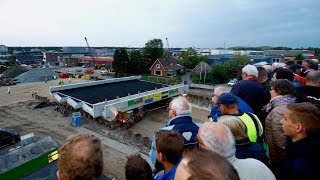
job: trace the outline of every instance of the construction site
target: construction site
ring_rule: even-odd
[[[189,89],[189,86],[184,84],[168,85],[141,80],[139,76],[135,76],[120,78],[116,78],[106,77],[105,79],[93,78],[76,78],[72,75],[67,79],[59,78],[59,73],[47,68],[39,68],[37,73],[27,74],[32,72],[28,71],[22,72],[20,68],[20,75],[7,81],[2,79],[2,83],[0,89],[0,127],[9,129],[17,132],[23,135],[33,133],[35,137],[40,138],[49,136],[60,145],[64,143],[67,137],[76,133],[86,133],[93,134],[101,139],[103,146],[104,159],[105,165],[104,174],[108,177],[119,179],[125,179],[124,172],[124,165],[126,161],[126,157],[132,154],[139,153],[149,161],[148,153],[150,148],[151,139],[155,131],[165,126],[165,122],[169,119],[167,110],[166,109],[170,100],[175,97],[183,95],[188,99],[192,106],[192,116],[194,121],[202,123],[208,120],[208,116],[211,108],[210,102],[211,98],[212,90],[194,89]],[[80,116],[81,122],[73,123],[73,116],[76,112]],[[1,149],[1,155],[8,153],[13,146]]]

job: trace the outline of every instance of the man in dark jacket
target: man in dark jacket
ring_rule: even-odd
[[[258,77],[258,71],[256,67],[252,65],[246,65],[242,70],[242,78],[243,80],[238,81],[233,87],[231,90],[231,93],[242,99],[244,101],[250,106],[258,117],[261,118],[262,109],[265,104],[264,105],[265,95],[265,91],[263,86],[259,83],[257,79]]]
[[[306,85],[302,87],[297,89],[297,102],[310,102],[314,104],[319,108],[320,108],[320,71],[313,71],[315,70],[308,72],[306,79]]]
[[[198,132],[198,131],[200,124],[192,122],[191,111],[191,107],[187,100],[183,97],[177,97],[170,102],[168,110],[170,120],[167,122],[166,127],[160,129],[163,130],[174,130],[179,132],[182,136],[184,140],[184,147],[187,148],[191,148],[195,146],[198,146],[198,143],[194,140]],[[149,155],[154,166],[155,164],[156,166],[156,144],[155,137],[153,137],[151,148]]]
[[[286,157],[281,166],[279,173],[279,179],[288,179],[292,180],[297,179],[301,180],[302,179],[319,179],[320,161],[320,110],[313,105],[309,103],[297,103],[295,104],[288,104],[287,106],[288,110],[285,112],[283,120],[281,121],[283,129],[285,134],[291,138],[286,147]]]

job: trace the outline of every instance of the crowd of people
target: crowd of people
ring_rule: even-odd
[[[200,124],[193,121],[191,114],[191,106],[184,97],[176,97],[170,103],[168,109],[169,119],[164,127],[155,132],[153,137],[149,155],[151,161],[151,165],[139,155],[133,155],[129,156],[124,168],[126,179],[131,180],[138,179],[147,180],[151,179],[162,180],[169,180],[173,179],[180,180],[194,179],[199,180],[219,179],[223,180],[290,179],[318,179],[318,172],[320,165],[320,72],[311,60],[305,60],[301,65],[290,61],[284,66],[267,66],[257,67],[253,65],[246,65],[242,70],[242,79],[235,84],[230,92],[224,87],[216,87],[212,94],[213,108],[206,123]],[[60,150],[58,179],[98,179],[101,175],[104,167],[100,140],[91,135],[78,134],[69,137]]]

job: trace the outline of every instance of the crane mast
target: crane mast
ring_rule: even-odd
[[[91,57],[92,61],[93,62],[89,62],[89,65],[91,65],[95,64],[95,60],[92,52],[92,48],[90,46],[86,37],[84,37],[84,38],[86,42],[86,44],[88,48],[90,57]]]

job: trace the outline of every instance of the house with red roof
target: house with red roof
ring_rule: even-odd
[[[158,58],[153,64],[150,68],[151,75],[156,76],[166,77],[171,76],[175,76],[183,73],[185,69],[184,66],[181,65],[177,63],[177,60],[171,57],[167,57],[163,58]]]

